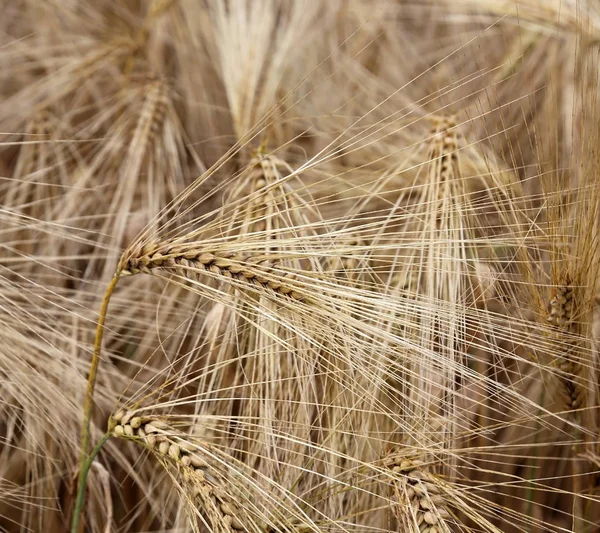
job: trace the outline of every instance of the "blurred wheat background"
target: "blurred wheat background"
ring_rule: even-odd
[[[301,533],[600,532],[600,1],[587,0],[0,0],[0,532],[138,532]]]

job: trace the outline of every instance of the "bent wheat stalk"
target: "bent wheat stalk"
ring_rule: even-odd
[[[102,302],[98,321],[91,364],[88,379],[83,415],[78,482],[76,501],[72,519],[71,533],[78,533],[80,518],[83,512],[85,500],[85,489],[88,472],[95,457],[108,438],[106,435],[97,445],[89,456],[87,451],[89,447],[91,418],[93,409],[93,399],[97,373],[100,360],[100,355],[105,321],[111,296],[119,280],[119,274],[115,273],[109,285]]]

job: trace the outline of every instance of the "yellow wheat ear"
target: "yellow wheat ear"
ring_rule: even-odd
[[[202,454],[202,445],[194,442],[193,438],[175,429],[163,420],[132,411],[119,410],[110,418],[109,428],[114,437],[130,440],[145,446],[168,468],[172,469],[182,487],[184,497],[189,497],[198,506],[198,510],[212,531],[218,531],[224,533],[233,533],[237,531],[246,531],[249,526],[244,523],[252,520],[245,511],[242,511],[227,493],[226,481],[219,478],[219,474],[210,468],[210,455]]]
[[[418,531],[422,533],[444,533],[452,530],[447,524],[447,520],[451,517],[444,505],[445,501],[444,496],[440,493],[440,489],[433,481],[433,477],[428,471],[426,465],[423,461],[406,459],[392,466],[392,472],[399,478],[394,484],[395,503],[393,510],[400,524],[408,531]]]
[[[199,278],[203,273],[214,276],[218,279],[228,279],[233,283],[239,282],[242,287],[245,283],[250,287],[264,289],[300,301],[304,299],[301,288],[294,285],[289,274],[283,273],[279,274],[276,268],[272,268],[269,256],[262,255],[250,256],[223,253],[217,254],[192,247],[154,244],[147,246],[142,250],[139,256],[133,255],[122,266],[122,275],[142,273],[150,274],[159,270],[175,273],[180,276],[195,280]]]

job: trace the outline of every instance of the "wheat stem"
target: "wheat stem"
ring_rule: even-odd
[[[106,436],[100,441],[90,456],[87,454],[90,438],[90,429],[93,406],[93,398],[97,372],[100,360],[100,354],[104,329],[104,325],[110,299],[119,279],[119,275],[117,272],[113,277],[105,293],[100,310],[95,337],[92,359],[90,366],[85,400],[84,401],[80,456],[79,465],[79,472],[76,504],[73,515],[71,533],[78,533],[80,517],[83,511],[85,490],[88,470],[94,457],[108,437]]]
[[[71,533],[78,533],[80,518],[82,514],[85,500],[85,485],[90,468],[95,458],[111,435],[108,431],[96,445],[89,456],[85,460],[83,466],[80,471],[80,475],[76,500],[74,509]]]

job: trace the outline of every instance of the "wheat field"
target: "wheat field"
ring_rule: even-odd
[[[589,0],[0,0],[0,533],[180,533],[543,533],[600,532],[600,1]]]

